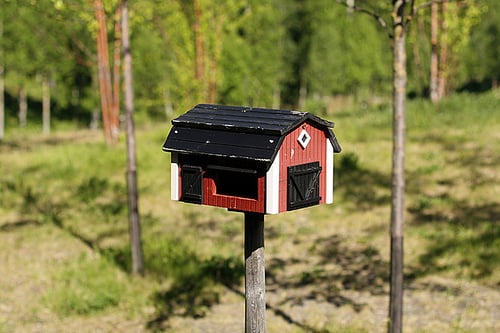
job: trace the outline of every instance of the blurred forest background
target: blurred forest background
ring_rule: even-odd
[[[159,119],[181,113],[199,102],[301,109],[324,113],[341,102],[376,103],[391,93],[391,62],[390,39],[373,17],[354,12],[332,0],[239,0],[217,1],[196,0],[184,1],[174,0],[152,1],[130,1],[131,38],[136,112],[138,119],[150,118]],[[101,105],[99,98],[99,64],[107,66],[108,83],[120,85],[120,35],[117,0],[103,0],[105,21],[96,20],[98,1],[76,0],[3,0],[0,12],[0,79],[5,90],[6,128],[11,129],[36,119],[40,122],[43,105],[49,109],[53,119],[70,120],[83,127],[97,126]],[[428,97],[434,81],[439,83],[439,98],[460,91],[483,91],[497,87],[500,74],[500,4],[497,0],[444,1],[434,16],[430,6],[420,10],[409,29],[408,48],[409,97]],[[389,15],[389,2],[359,0],[350,2],[380,15]],[[104,41],[107,50],[98,52],[98,45]],[[432,36],[433,24],[438,34]]]
[[[133,276],[127,217],[127,193],[123,111],[120,0],[0,0],[0,290],[0,332],[243,332],[244,323],[244,273],[242,215],[217,208],[170,201],[170,157],[160,151],[173,118],[201,102],[304,110],[336,122],[335,132],[343,149],[335,158],[335,203],[266,217],[266,293],[268,332],[386,332],[389,284],[392,119],[391,114],[392,75],[391,39],[380,21],[390,24],[391,0],[128,0],[137,134],[137,167],[145,275]],[[408,69],[404,289],[404,332],[500,332],[500,294],[500,122],[498,81],[500,77],[500,0],[417,0],[408,2],[420,9],[410,22],[407,41]]]

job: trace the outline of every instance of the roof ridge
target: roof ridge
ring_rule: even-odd
[[[212,104],[199,104],[190,110],[172,121],[173,125],[185,127],[209,128],[227,131],[237,131],[249,133],[262,133],[283,135],[289,132],[305,121],[309,119],[321,126],[328,128],[333,128],[334,124],[308,112],[279,109],[272,109]]]

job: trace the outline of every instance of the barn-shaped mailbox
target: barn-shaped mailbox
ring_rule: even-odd
[[[333,202],[333,191],[334,153],[340,152],[341,148],[332,130],[334,124],[309,113],[296,111],[201,104],[172,121],[173,126],[163,146],[163,150],[171,153],[171,194],[173,200],[222,207],[238,211],[273,214],[319,204]]]

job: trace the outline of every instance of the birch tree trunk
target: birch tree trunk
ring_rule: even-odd
[[[27,101],[27,97],[26,88],[22,87],[19,92],[19,123],[20,127],[25,127],[27,123],[27,107],[28,109]]]
[[[431,55],[430,78],[430,98],[433,103],[439,102],[438,81],[438,19],[438,2],[433,1],[431,5]]]
[[[4,72],[4,68],[2,63],[0,61],[0,139],[1,141],[4,137],[5,121],[5,102],[4,97],[5,89]]]
[[[3,47],[3,14],[0,14],[0,140],[4,139],[5,119],[5,102],[4,98],[5,88],[4,70]]]
[[[400,333],[402,329],[403,303],[403,237],[405,176],[404,172],[405,166],[405,114],[407,74],[406,65],[406,40],[405,11],[408,0],[393,0],[393,10],[392,14],[393,22],[393,129],[392,175],[391,229],[390,288],[390,295],[389,316],[390,320],[388,330],[389,333]]]
[[[302,77],[300,81],[299,95],[298,104],[298,110],[304,110],[305,108],[307,97],[307,84],[305,78]]]
[[[43,134],[46,135],[50,134],[51,126],[50,122],[51,120],[51,112],[50,105],[51,101],[50,84],[49,78],[45,75],[42,80],[42,120]]]
[[[199,0],[193,0],[194,14],[194,21],[193,28],[195,40],[196,65],[195,74],[195,78],[201,82],[203,78],[203,46],[201,30],[201,14],[202,16]]]
[[[128,1],[124,0],[121,4],[122,38],[123,56],[123,67],[125,107],[127,140],[127,176],[128,194],[129,216],[129,224],[130,242],[132,258],[132,274],[142,274],[144,271],[143,256],[138,204],[138,195],[137,178],[135,133],[133,115],[134,110],[132,70],[132,61],[129,37],[128,12]]]
[[[281,106],[281,91],[279,85],[280,84],[276,84],[274,89],[273,92],[273,97],[272,108],[275,109],[279,109]]]
[[[446,96],[447,84],[447,76],[449,71],[448,64],[448,56],[447,27],[446,14],[448,7],[447,0],[442,0],[441,12],[440,21],[439,28],[440,26],[441,35],[439,39],[440,48],[439,49],[439,62],[438,85],[438,92],[439,100]]]
[[[347,7],[347,11],[348,15],[352,15],[354,11],[355,1],[356,0],[346,0]]]
[[[392,39],[393,65],[393,136],[392,165],[391,176],[392,180],[391,193],[391,207],[390,230],[391,247],[390,260],[390,292],[388,333],[402,333],[403,308],[403,236],[404,214],[405,180],[405,166],[406,108],[407,67],[406,50],[406,30],[410,17],[415,14],[414,8],[410,8],[411,14],[407,15],[408,4],[411,0],[392,0],[392,8],[391,12],[392,24],[391,30],[387,29]],[[373,17],[385,28],[387,27],[385,20],[379,15],[369,10],[354,7],[355,10],[369,14]],[[347,6],[347,2],[337,0],[337,2]]]

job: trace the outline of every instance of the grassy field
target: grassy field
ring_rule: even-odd
[[[170,201],[169,156],[160,149],[171,126],[166,120],[163,124],[142,124],[137,133],[141,220],[147,274],[143,277],[130,277],[126,197],[124,140],[113,150],[105,146],[101,131],[60,131],[48,136],[10,131],[0,148],[0,332],[243,332],[244,322],[243,214]],[[420,99],[408,102],[406,167],[405,284],[404,326],[406,332],[500,332],[500,98],[490,93],[482,95],[456,95],[436,106]],[[267,324],[269,332],[385,332],[388,297],[388,287],[391,142],[391,106],[382,105],[330,111],[322,116],[336,123],[336,134],[343,148],[335,162],[335,204],[305,209],[266,218],[266,248]]]

